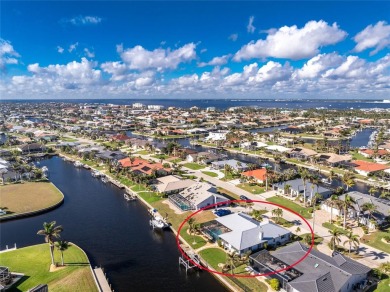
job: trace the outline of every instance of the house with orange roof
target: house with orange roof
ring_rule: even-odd
[[[128,157],[118,161],[121,167],[125,168],[129,168],[135,173],[145,175],[152,175],[154,171],[159,175],[166,175],[171,172],[171,168],[166,168],[160,163],[153,163],[148,161],[144,159],[138,158],[136,158],[132,159]]]
[[[259,183],[264,183],[266,180],[266,175],[267,171],[265,168],[261,168],[259,169],[251,170],[241,173],[242,176],[249,178],[253,178]]]
[[[351,162],[355,165],[356,165],[354,169],[360,174],[366,176],[367,176],[371,173],[372,173],[385,170],[390,168],[390,166],[389,165],[371,162],[360,160],[354,160]]]

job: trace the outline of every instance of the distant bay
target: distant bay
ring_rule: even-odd
[[[145,105],[162,105],[166,107],[175,106],[173,107],[189,108],[193,106],[196,106],[200,108],[215,107],[218,109],[226,109],[230,107],[252,107],[267,108],[290,109],[305,109],[314,108],[337,109],[371,109],[375,108],[390,109],[390,102],[385,102],[382,100],[341,100],[329,99],[325,100],[315,99],[235,99],[155,99],[151,98],[149,99],[77,99],[51,100],[47,99],[43,100],[24,99],[16,100],[0,100],[0,102],[22,102],[35,103],[54,102],[77,103],[83,104],[84,103],[110,104],[125,105],[130,105],[134,103],[141,103]]]

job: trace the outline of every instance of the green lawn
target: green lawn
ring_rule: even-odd
[[[301,215],[305,218],[312,218],[312,214],[308,212],[313,208],[305,208],[295,203],[288,199],[278,196],[276,196],[266,199],[266,201],[272,202],[288,208],[296,212]]]
[[[381,240],[384,236],[388,236],[390,233],[390,228],[389,226],[386,230],[373,232],[367,235],[363,235],[362,241],[363,243],[378,249],[386,253],[390,254],[390,244],[385,243]]]
[[[240,200],[239,196],[238,195],[223,188],[218,187],[217,190],[218,193],[226,197],[231,200]]]
[[[53,272],[49,272],[50,262],[49,244],[40,244],[0,254],[0,265],[9,267],[11,271],[25,274],[22,280],[17,283],[13,288],[7,291],[26,291],[39,284],[48,284],[50,291],[98,291],[91,273],[88,260],[84,253],[78,248],[72,245],[64,254],[65,266],[68,262],[70,265]],[[59,252],[55,251],[55,258],[56,262],[60,262],[60,256]]]
[[[256,185],[257,184],[252,185],[248,183],[242,183],[237,185],[237,187],[238,187],[253,194],[261,194],[265,192],[265,187],[263,187]]]
[[[390,288],[390,278],[387,278],[387,279],[380,281],[380,282],[377,287],[374,291],[375,292],[388,292]]]
[[[150,153],[150,152],[146,150],[139,150],[141,151],[137,151],[136,154],[145,155],[151,154]]]
[[[357,152],[352,152],[352,159],[355,160],[361,160],[365,161],[374,162],[373,159],[368,158],[361,154]]]
[[[126,177],[122,177],[119,179],[120,183],[123,183],[121,184],[125,185],[129,187],[131,187],[135,186],[135,183],[133,181]]]
[[[226,263],[226,254],[222,249],[216,248],[209,248],[207,249],[201,250],[199,253],[202,258],[207,261],[208,264],[215,270],[220,272],[222,270],[218,266],[219,263]]]
[[[315,235],[314,242],[315,245],[317,245],[323,242],[324,238],[317,235]],[[307,244],[305,240],[303,239],[308,235],[310,235],[310,237],[312,236],[311,233],[304,233],[306,234],[302,234],[298,236],[302,239],[300,241],[305,244]]]
[[[194,170],[199,170],[205,168],[205,166],[195,163],[186,163],[185,162],[184,167]]]
[[[163,159],[163,160],[168,158],[169,156],[165,154],[159,154],[155,155],[152,155],[153,158],[160,159],[160,160]]]
[[[186,225],[184,225],[180,232],[180,234],[183,238],[193,249],[197,249],[205,245],[206,245],[207,242],[203,237],[195,235],[189,235],[187,231],[189,227],[187,223]],[[195,243],[195,244],[192,243],[196,242]]]
[[[158,201],[162,199],[162,197],[156,193],[152,192],[141,192],[137,194],[150,204],[154,202]]]
[[[144,186],[139,184],[135,184],[132,188],[131,186],[131,190],[133,190],[135,192],[143,191],[147,191],[147,188]]]
[[[252,291],[265,292],[268,290],[266,285],[255,278],[234,278],[226,277],[226,280],[231,283],[238,286],[241,289],[236,289],[239,291],[243,291],[244,289],[247,291]],[[199,253],[203,259],[205,259],[212,268],[217,271],[221,271],[221,268],[217,266],[220,263],[226,263],[226,253],[222,249],[216,248],[210,248],[200,251]],[[244,269],[246,265],[240,265],[234,270],[235,274],[241,274],[245,273]]]
[[[214,172],[208,171],[203,171],[201,172],[209,176],[214,177],[218,177],[218,174]]]
[[[77,139],[66,137],[62,137],[60,140],[63,142],[74,142],[79,141]]]
[[[240,175],[236,174],[229,173],[228,171],[225,176],[225,172],[222,170],[219,171],[223,174],[224,174],[224,177],[220,180],[225,181],[227,181],[236,179],[240,177]]]
[[[347,231],[341,227],[335,225],[330,223],[331,222],[325,222],[321,225],[324,227],[331,230],[335,229],[339,231],[343,234],[345,234],[349,231]]]
[[[167,160],[172,163],[179,163],[183,161],[181,158],[177,158],[170,160],[171,159]]]
[[[290,227],[294,225],[293,223],[281,217],[277,218],[278,217],[271,217],[272,220],[276,223],[285,227]]]

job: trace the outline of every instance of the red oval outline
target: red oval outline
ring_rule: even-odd
[[[263,276],[267,276],[279,273],[283,271],[288,270],[295,266],[304,260],[310,253],[314,245],[314,233],[312,228],[308,221],[301,215],[294,211],[284,206],[275,203],[264,201],[256,200],[252,200],[230,200],[210,205],[198,210],[187,217],[180,225],[177,231],[176,239],[176,243],[181,254],[194,265],[203,270],[216,274],[229,277],[244,278],[253,278]],[[254,202],[267,204],[276,206],[286,210],[296,215],[302,219],[310,229],[312,239],[311,244],[304,256],[294,263],[282,269],[262,274],[250,275],[240,275],[224,273],[209,269],[208,267],[204,267],[198,264],[188,257],[185,253],[180,246],[180,240],[179,238],[181,229],[182,229],[184,224],[192,217],[201,212],[212,208],[215,206],[228,204],[238,202],[252,203]]]

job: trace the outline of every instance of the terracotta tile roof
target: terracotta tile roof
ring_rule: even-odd
[[[153,171],[154,170],[158,171],[159,170],[164,170],[168,172],[170,172],[170,168],[164,168],[164,166],[160,163],[151,163],[146,160],[138,158],[135,158],[132,163],[129,157],[118,161],[122,166],[123,167],[128,168],[128,167],[132,169],[132,171],[137,171],[141,172],[145,174],[151,175]]]
[[[248,171],[242,173],[242,175],[249,177],[253,177],[259,180],[264,181],[266,180],[266,176],[267,170],[265,168],[261,168],[261,169],[252,170]]]
[[[370,155],[370,156],[375,154],[375,151],[371,149],[365,149],[360,151],[362,153],[366,153],[364,154]],[[385,155],[390,154],[390,152],[385,149],[378,149],[377,154],[378,155]]]
[[[355,169],[367,172],[371,172],[384,170],[390,168],[390,166],[383,164],[376,163],[364,161],[362,160],[355,160],[351,162],[358,165]]]

